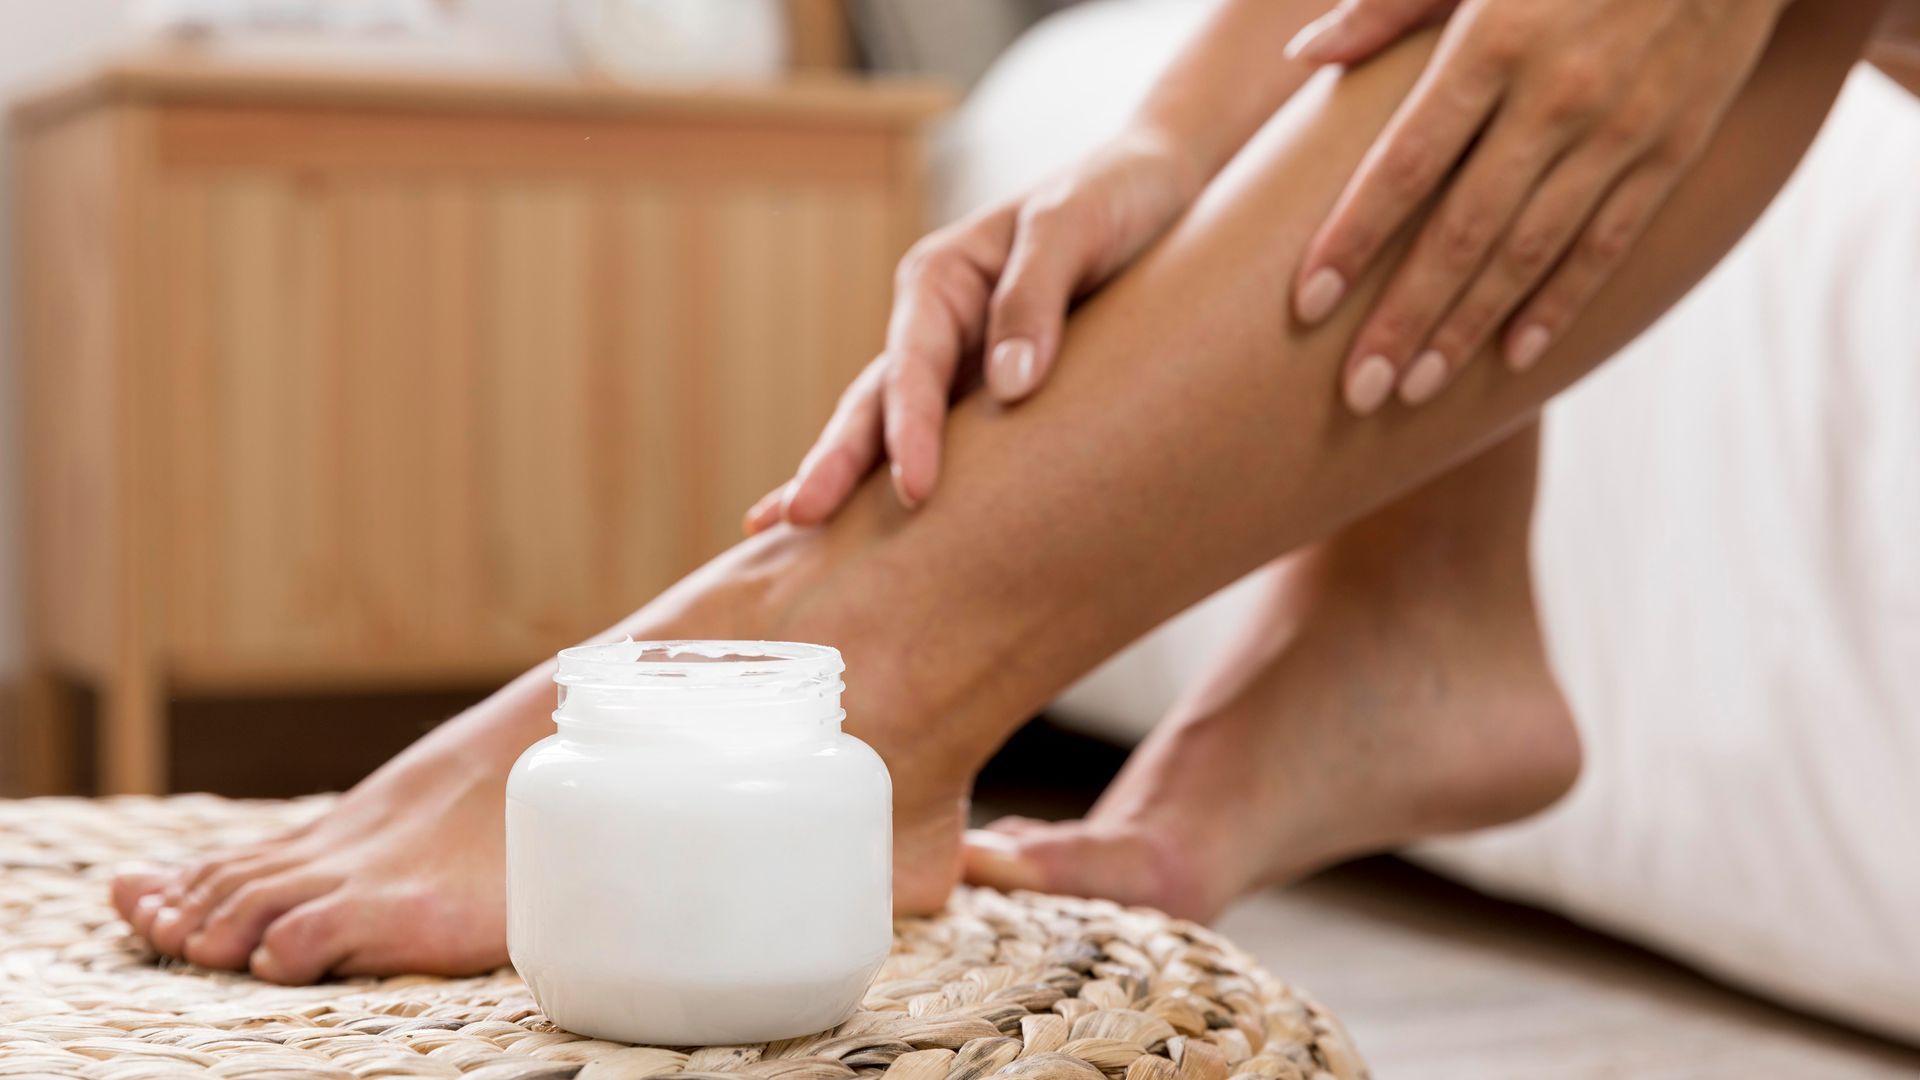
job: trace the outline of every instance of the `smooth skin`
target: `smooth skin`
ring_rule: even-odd
[[[1543,401],[1611,354],[1710,267],[1762,209],[1810,139],[1870,27],[1877,5],[1849,0],[1822,5],[1817,18],[1793,8],[1707,153],[1582,319],[1521,379],[1484,363],[1463,370],[1454,390],[1426,407],[1356,420],[1331,391],[1377,273],[1355,282],[1356,300],[1319,329],[1300,328],[1277,307],[1311,233],[1426,64],[1434,39],[1416,37],[1351,72],[1318,80],[1256,136],[1164,238],[1069,319],[1049,391],[1011,411],[976,393],[954,409],[945,445],[950,467],[939,498],[906,512],[882,473],[866,478],[842,512],[820,529],[772,528],[722,554],[615,629],[639,637],[787,638],[835,643],[847,655],[849,727],[881,752],[896,777],[896,896],[901,912],[937,908],[959,875],[966,795],[974,773],[1011,730],[1071,681],[1145,631],[1234,578],[1346,526],[1524,427]],[[503,787],[512,759],[550,730],[551,672],[543,665],[422,740],[354,789],[308,828],[179,870],[124,874],[114,882],[114,903],[160,952],[293,984],[332,973],[477,972],[504,962]],[[1326,710],[1302,717],[1323,744],[1344,729],[1376,733],[1366,752],[1340,756],[1339,805],[1314,812],[1387,822],[1353,836],[1404,834],[1426,817],[1455,827],[1472,812],[1437,813],[1451,795],[1404,782],[1422,769],[1373,770],[1404,744],[1379,721],[1423,722],[1416,709],[1381,708],[1364,728],[1346,725],[1341,684],[1321,687]],[[1287,868],[1303,859],[1219,841],[1180,850]],[[1285,818],[1284,793],[1266,792],[1259,807]],[[1155,874],[1198,876],[1190,864],[1169,860]],[[1502,813],[1533,799],[1492,800]]]
[[[1295,316],[1308,327],[1325,321],[1348,296],[1348,282],[1380,261],[1411,218],[1435,206],[1353,340],[1340,378],[1344,400],[1357,415],[1370,415],[1392,397],[1416,406],[1439,394],[1459,368],[1496,335],[1513,370],[1530,368],[1614,270],[1673,185],[1695,161],[1768,40],[1786,0],[1470,0],[1447,21],[1434,56],[1309,242],[1289,289]],[[1175,220],[1246,139],[1301,85],[1313,66],[1361,62],[1420,23],[1454,10],[1453,0],[1349,0],[1301,28],[1299,7],[1259,0],[1228,0],[1156,84],[1123,131],[1105,146],[1024,194],[931,234],[902,262],[886,348],[851,387],[791,481],[764,496],[745,515],[749,534],[780,520],[807,526],[827,520],[876,462],[887,461],[902,504],[917,507],[937,485],[942,428],[950,398],[984,378],[989,394],[1010,405],[1035,392],[1053,366],[1068,307],[1117,273]],[[1289,62],[1276,62],[1272,47],[1290,36]]]

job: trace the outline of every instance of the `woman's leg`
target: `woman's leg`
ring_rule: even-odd
[[[1532,426],[1325,541],[1267,567],[1262,597],[1239,638],[1194,684],[1135,753],[1084,820],[1056,823],[1004,818],[968,845],[968,877],[983,884],[1112,898],[1206,921],[1252,887],[1298,876],[1341,857],[1526,816],[1561,796],[1579,772],[1579,740],[1546,660],[1531,591],[1528,556],[1538,426]]]
[[[1631,336],[1705,271],[1762,208],[1809,139],[1861,42],[1875,4],[1797,5],[1710,152],[1581,323],[1527,377],[1510,377],[1484,358],[1428,407],[1355,421],[1338,404],[1336,373],[1358,312],[1379,282],[1363,282],[1345,318],[1303,334],[1284,316],[1287,281],[1305,238],[1426,60],[1432,37],[1419,38],[1364,67],[1310,89],[1252,142],[1194,210],[1154,251],[1075,315],[1049,392],[1012,411],[975,398],[958,405],[948,437],[950,471],[938,497],[911,515],[897,507],[882,478],[866,484],[831,526],[805,533],[779,529],[733,548],[650,605],[622,629],[646,636],[788,637],[836,643],[848,655],[850,723],[885,755],[896,777],[897,898],[905,911],[936,905],[958,871],[958,832],[971,775],[1013,725],[1110,652],[1191,602],[1282,552],[1325,534],[1494,441]],[[332,971],[467,970],[502,961],[500,784],[514,755],[548,729],[545,672],[538,669],[398,758],[303,834],[211,861],[182,878],[127,878],[115,895],[138,929],[166,950],[292,982]]]

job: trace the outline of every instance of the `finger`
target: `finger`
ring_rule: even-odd
[[[886,366],[881,382],[882,437],[885,451],[892,460],[893,487],[904,506],[915,507],[931,493],[938,472],[941,437],[949,398],[962,356],[978,347],[984,334],[991,284],[999,277],[1012,242],[1012,212],[996,216],[951,242],[934,245],[902,262],[888,333]]]
[[[792,483],[790,479],[777,486],[757,500],[744,514],[742,520],[742,534],[750,537],[770,527],[781,520],[784,505],[788,499]]]
[[[1067,308],[1089,273],[1089,240],[1093,233],[1065,206],[1044,206],[1024,214],[1008,262],[990,301],[987,334],[986,384],[993,396],[1004,402],[1018,401],[1033,392],[1049,373],[1058,349]]]
[[[1524,305],[1509,327],[1503,345],[1509,366],[1518,371],[1532,367],[1552,342],[1560,338],[1636,242],[1683,172],[1683,166],[1666,158],[1652,158],[1632,170],[1604,200],[1560,264]]]
[[[1308,245],[1295,280],[1293,307],[1302,324],[1317,325],[1331,315],[1349,288],[1418,207],[1426,202],[1487,120],[1506,78],[1501,56],[1479,42],[1463,40],[1458,24],[1450,26],[1420,79],[1366,155]]]
[[[888,367],[883,386],[883,438],[888,456],[893,487],[900,502],[909,509],[917,508],[932,492],[940,465],[941,439],[951,384],[951,366],[943,363],[937,354],[910,353]]]
[[[784,489],[776,516],[802,528],[827,521],[843,505],[861,479],[872,469],[880,454],[880,388],[889,359],[884,354],[870,362],[843,393],[819,440],[803,459],[794,479]]]
[[[1449,0],[1345,0],[1331,11],[1305,26],[1288,44],[1285,50],[1287,58],[1310,64],[1353,63],[1369,56],[1422,23],[1451,9],[1455,5]]]
[[[1600,132],[1554,166],[1518,214],[1477,277],[1442,320],[1428,342],[1432,349],[1459,362],[1472,358],[1499,332],[1500,326],[1560,260],[1607,193],[1644,151],[1650,125],[1633,116],[1623,116],[1606,132]],[[1535,360],[1544,344],[1536,334],[1527,336],[1525,368]]]
[[[976,343],[971,328],[983,322],[989,296],[985,280],[953,270],[916,282],[897,307],[889,335],[887,363],[881,382],[882,441],[892,464],[893,485],[900,502],[909,508],[917,507],[932,491],[938,472],[942,432],[953,382],[962,354]]]
[[[1404,403],[1421,405],[1439,392],[1462,357],[1423,346],[1463,288],[1476,277],[1517,209],[1563,147],[1569,133],[1508,109],[1503,111],[1479,146],[1474,150],[1394,272],[1388,284],[1355,337],[1344,374],[1344,397],[1356,414],[1368,415],[1384,404],[1386,388],[1395,384]]]

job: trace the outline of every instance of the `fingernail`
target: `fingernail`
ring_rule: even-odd
[[[1415,406],[1424,404],[1438,393],[1445,381],[1448,368],[1446,358],[1438,351],[1429,349],[1419,355],[1409,369],[1400,386],[1399,395],[1404,403]]]
[[[1035,383],[1037,352],[1033,343],[1027,338],[1010,338],[1000,343],[995,349],[988,366],[988,381],[995,396],[1006,401],[1018,400],[1032,391]]]
[[[1350,374],[1345,385],[1345,399],[1350,409],[1362,416],[1370,415],[1381,406],[1392,392],[1395,376],[1393,365],[1384,356],[1375,355],[1365,358]]]
[[[1298,290],[1296,297],[1296,310],[1301,321],[1309,326],[1316,325],[1327,318],[1337,306],[1344,294],[1346,286],[1343,276],[1335,269],[1322,267],[1307,277]]]
[[[1316,19],[1305,26],[1291,39],[1285,48],[1284,54],[1288,59],[1312,63],[1319,62],[1332,45],[1336,44],[1344,27],[1344,21],[1337,12],[1331,12]]]
[[[742,530],[745,535],[752,536],[772,524],[773,511],[784,499],[787,485],[782,485],[762,496],[742,517]]]
[[[987,830],[971,829],[965,833],[965,842],[969,854],[968,861],[969,877],[1005,891],[1015,890],[1046,891],[1046,878],[1038,864],[1021,854],[1018,844],[1013,838]]]
[[[897,461],[890,464],[890,473],[893,487],[900,502],[909,510],[917,508],[918,501],[911,497],[906,488],[903,469]]]
[[[1514,372],[1524,372],[1536,364],[1544,353],[1550,341],[1550,333],[1543,325],[1530,324],[1513,336],[1508,353],[1508,364]]]

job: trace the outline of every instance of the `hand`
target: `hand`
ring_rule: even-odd
[[[1763,50],[1787,0],[1466,0],[1452,13],[1431,64],[1367,156],[1309,245],[1295,282],[1294,309],[1304,324],[1320,324],[1412,215],[1431,200],[1435,207],[1357,333],[1343,373],[1343,396],[1353,412],[1370,415],[1394,392],[1409,406],[1427,402],[1497,332],[1509,367],[1525,371],[1562,335],[1626,253],[1677,182],[1702,151]],[[1455,6],[1450,0],[1343,0],[1335,10],[1302,30],[1288,54],[1315,63],[1354,63]]]
[[[953,393],[983,375],[988,392],[1005,404],[1025,398],[1046,378],[1057,354],[1069,304],[1107,281],[1171,224],[1198,193],[1203,172],[1171,140],[1137,129],[1114,139],[1070,169],[1019,198],[926,236],[900,261],[885,348],[845,391],[832,417],[791,480],[761,499],[747,512],[743,526],[750,535],[783,520],[796,525],[818,524],[832,516],[884,454],[890,460],[893,486],[902,504],[915,508],[932,493],[938,476],[943,425]]]

